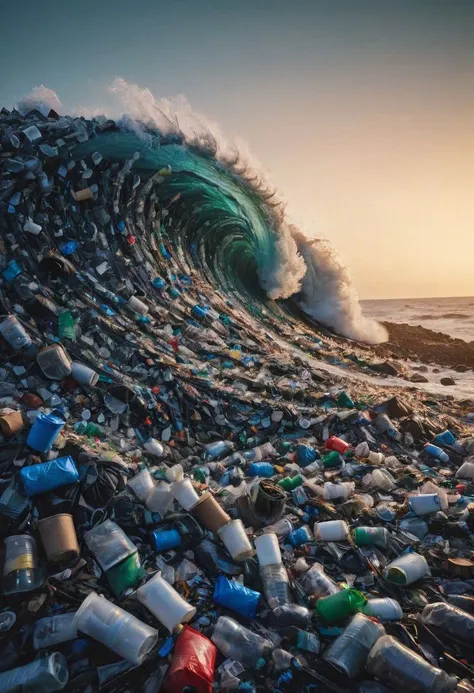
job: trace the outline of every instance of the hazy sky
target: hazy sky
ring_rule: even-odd
[[[57,91],[66,112],[81,106],[113,106],[106,87],[118,76],[150,88],[158,98],[184,93],[195,108],[219,123],[228,136],[242,136],[287,198],[292,217],[308,231],[329,237],[351,269],[356,286],[362,298],[474,295],[474,0],[431,0],[82,0],[76,3],[60,0],[3,2],[0,26],[0,105],[10,106],[40,83]]]

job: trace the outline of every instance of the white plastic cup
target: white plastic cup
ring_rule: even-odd
[[[170,485],[163,481],[156,484],[146,499],[145,505],[150,512],[159,513],[162,517],[165,516],[173,501],[173,496]]]
[[[222,527],[218,531],[219,537],[234,560],[241,561],[251,557],[254,553],[248,538],[245,532],[245,528],[241,520],[237,519],[238,520],[233,520]]]
[[[412,584],[427,575],[430,575],[430,570],[427,562],[423,555],[411,552],[396,559],[386,566],[383,574],[390,580],[399,584],[407,586]]]
[[[33,222],[33,221],[29,219],[24,223],[23,228],[24,231],[32,234],[33,235],[39,235],[42,230],[42,226]]]
[[[331,520],[333,521],[315,522],[314,527],[314,535],[316,540],[323,541],[342,541],[347,539],[349,532],[349,528],[346,522],[341,520]]]
[[[383,454],[379,452],[370,451],[367,456],[369,463],[374,464],[381,464],[384,460],[385,459]]]
[[[270,533],[274,533],[278,536],[285,536],[289,534],[293,530],[293,526],[289,519],[283,518],[273,524],[263,528],[263,532],[266,534]]]
[[[436,494],[421,494],[423,495],[411,496],[409,499],[409,504],[412,511],[418,516],[427,515],[439,511],[441,507],[439,496]]]
[[[280,548],[277,535],[274,533],[268,533],[260,536],[255,539],[255,545],[258,561],[260,566],[274,565],[276,564],[280,565],[282,562]]]
[[[339,499],[341,498],[346,499],[354,492],[355,486],[355,482],[344,482],[340,483],[324,482],[323,496],[325,500]]]
[[[158,632],[135,617],[103,597],[91,592],[81,605],[76,613],[74,623],[80,631],[100,642],[120,656],[132,663],[139,666],[158,640]]]
[[[155,439],[150,437],[144,442],[143,447],[151,454],[157,457],[162,457],[164,454],[164,450],[163,446],[160,442]]]
[[[180,624],[189,622],[193,618],[196,613],[196,608],[186,602],[172,586],[161,577],[161,573],[157,573],[156,575],[138,589],[136,594],[139,601],[167,628],[170,633],[174,633]]]
[[[77,383],[87,385],[92,387],[96,385],[98,381],[99,377],[98,373],[84,364],[75,361],[71,363],[71,374],[73,378]]]
[[[127,484],[134,492],[137,497],[141,502],[145,503],[148,497],[155,487],[154,481],[148,469],[144,469],[135,476],[128,480]]]
[[[149,307],[143,302],[139,300],[136,296],[132,296],[128,302],[129,307],[135,312],[143,316],[147,315],[149,311]]]
[[[171,491],[174,497],[185,511],[190,511],[199,500],[199,497],[194,488],[189,477],[184,478],[184,479],[174,482],[171,487]]]
[[[362,609],[364,615],[378,618],[381,622],[392,621],[397,621],[401,619],[403,615],[403,611],[398,601],[390,598],[377,598],[375,599],[369,599]]]

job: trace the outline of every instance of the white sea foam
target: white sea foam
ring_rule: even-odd
[[[189,145],[213,157],[229,171],[265,201],[269,224],[275,235],[274,251],[266,257],[258,258],[260,282],[271,298],[288,298],[297,294],[300,305],[307,314],[347,337],[370,343],[377,343],[387,340],[387,332],[379,323],[364,316],[347,270],[340,262],[334,250],[326,240],[310,238],[288,221],[284,202],[259,163],[251,156],[243,142],[228,143],[219,127],[194,110],[184,96],[157,100],[150,90],[117,77],[108,90],[120,99],[125,112],[119,121],[121,126],[134,132],[146,143],[151,139],[144,126],[151,124],[165,134],[181,135]],[[61,104],[55,92],[41,85],[34,90],[18,104],[20,110],[60,108]],[[81,106],[79,113],[96,115],[100,109],[89,111]]]

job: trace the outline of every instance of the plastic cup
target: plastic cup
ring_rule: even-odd
[[[331,520],[333,521],[315,522],[314,529],[314,535],[316,540],[325,541],[343,541],[347,539],[349,532],[349,528],[346,522],[341,520]]]
[[[55,441],[65,424],[64,420],[51,414],[46,414],[40,413],[36,419],[32,427],[29,432],[27,440],[27,445],[35,451],[43,453],[48,451]]]
[[[62,346],[58,344],[53,344],[42,349],[38,354],[36,358],[38,364],[46,377],[53,380],[61,380],[71,374],[71,362]]]
[[[381,622],[390,621],[397,621],[401,619],[404,614],[400,605],[396,600],[389,598],[377,598],[368,600],[364,607],[363,606],[362,611],[366,616],[377,617]]]
[[[16,535],[4,538],[5,550],[5,560],[3,568],[3,590],[5,594],[10,594],[20,592],[27,592],[36,588],[38,575],[37,570],[38,562],[36,541],[31,535]]]
[[[33,638],[33,646],[35,650],[39,650],[45,648],[54,646],[60,643],[69,641],[77,638],[77,629],[74,623],[75,612],[63,614],[50,617],[43,618],[36,622]]]
[[[173,495],[169,484],[163,481],[157,483],[147,497],[145,504],[147,509],[151,512],[159,513],[163,518],[166,514],[166,513],[173,502]]]
[[[77,362],[72,362],[71,367],[71,374],[73,378],[77,383],[87,385],[92,387],[96,385],[98,381],[99,377],[98,373],[84,364]]]
[[[137,552],[137,548],[119,526],[111,520],[107,520],[101,524],[94,527],[84,534],[84,539],[89,549],[98,562],[103,571],[107,571],[130,556]]]
[[[163,446],[160,442],[155,439],[150,437],[144,442],[143,446],[149,453],[157,457],[162,457],[164,454],[164,450]]]
[[[231,518],[210,492],[205,492],[192,509],[191,512],[204,527],[212,532],[217,533],[220,528],[231,521]]]
[[[38,521],[38,529],[48,561],[63,563],[68,563],[78,557],[80,553],[73,517],[68,514],[59,514]]]
[[[146,502],[148,497],[155,487],[153,478],[148,469],[144,469],[138,473],[138,474],[127,481],[127,486],[130,487],[141,502]]]
[[[10,413],[5,414],[0,417],[0,428],[1,432],[4,436],[8,438],[13,436],[17,433],[24,428],[24,422],[23,417],[21,411],[15,411]]]
[[[138,589],[136,595],[138,599],[168,630],[171,633],[175,632],[180,624],[190,622],[196,613],[196,608],[186,602],[172,586],[161,577],[161,573],[158,573],[145,584]]]
[[[262,535],[255,539],[255,545],[258,561],[260,566],[274,565],[282,563],[280,548],[277,535],[270,533]]]
[[[120,656],[132,663],[139,666],[158,640],[158,632],[129,613],[102,597],[98,596],[95,592],[91,592],[81,605],[75,615],[74,624],[81,632],[100,642]]]
[[[245,528],[241,520],[233,520],[222,527],[218,531],[219,537],[234,560],[241,561],[251,557],[254,553],[248,538],[245,532]]]
[[[139,300],[136,296],[132,296],[128,302],[129,307],[135,312],[143,316],[147,315],[149,311],[149,307],[143,302]]]
[[[354,678],[360,674],[364,667],[370,651],[377,639],[384,635],[384,627],[360,613],[355,615],[349,624],[338,638],[332,642],[325,652],[323,658],[340,670],[349,678]]]
[[[189,511],[194,507],[199,500],[199,497],[194,488],[190,479],[187,477],[172,484],[171,491],[174,497],[183,508],[184,510]]]
[[[315,607],[318,614],[329,624],[339,624],[345,621],[349,615],[352,615],[361,610],[367,600],[363,594],[354,589],[350,588],[328,596],[320,598],[317,602]]]

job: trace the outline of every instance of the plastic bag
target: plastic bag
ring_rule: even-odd
[[[213,600],[219,605],[234,611],[244,617],[250,619],[254,619],[261,595],[260,593],[248,588],[237,582],[230,580],[223,576],[217,578],[213,595]]]
[[[66,485],[79,481],[79,474],[73,459],[68,456],[43,463],[37,464],[22,468],[20,474],[23,482],[24,488],[28,496],[33,496]]]
[[[217,650],[214,644],[203,635],[186,624],[177,640],[172,660],[162,689],[167,693],[175,693],[182,690],[187,686],[194,687],[196,693],[212,693],[212,686],[214,679],[214,670]]]

